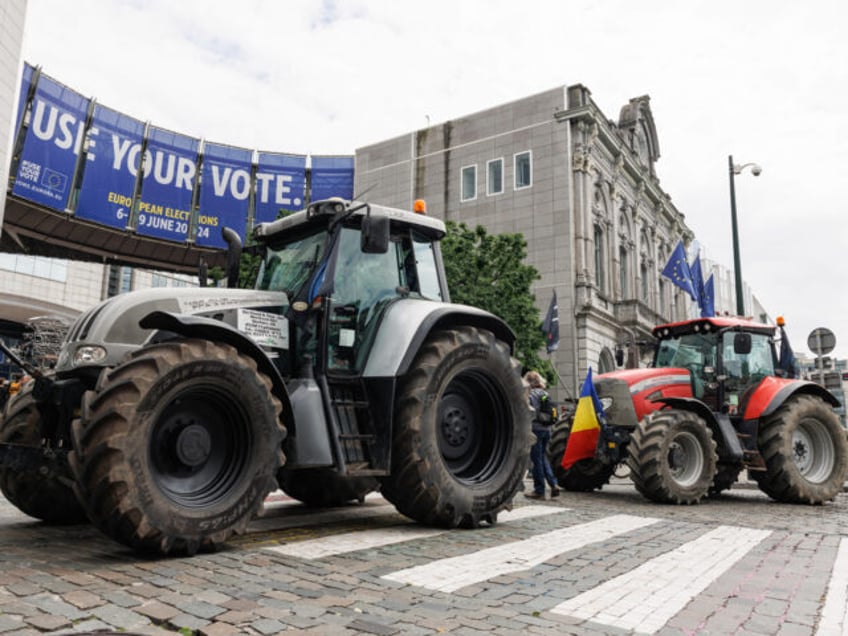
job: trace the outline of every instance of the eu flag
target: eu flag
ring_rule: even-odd
[[[668,262],[661,273],[668,278],[676,285],[688,293],[692,299],[697,301],[698,297],[696,293],[682,240],[679,241]]]
[[[557,302],[556,291],[554,290],[542,327],[546,337],[546,349],[549,354],[558,349],[559,337],[558,312],[558,306]]]
[[[700,254],[699,251],[693,262],[689,267],[692,284],[696,295],[696,299],[699,307],[703,308],[704,282],[700,259]]]
[[[704,285],[701,305],[701,317],[711,317],[715,316],[715,301],[714,278],[712,273]]]
[[[794,378],[798,376],[796,360],[788,338],[785,332],[784,325],[779,325],[781,337],[779,362],[778,367],[783,370],[788,378]]]

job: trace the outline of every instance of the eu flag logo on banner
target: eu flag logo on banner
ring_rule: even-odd
[[[676,285],[688,293],[692,299],[697,301],[698,297],[693,283],[692,276],[688,263],[686,253],[682,241],[679,241],[668,262],[662,271],[662,275],[667,277]]]

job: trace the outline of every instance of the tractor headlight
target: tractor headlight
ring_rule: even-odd
[[[107,355],[107,351],[104,347],[95,345],[80,346],[75,352],[73,359],[73,365],[76,366],[82,365],[95,364],[105,359]]]

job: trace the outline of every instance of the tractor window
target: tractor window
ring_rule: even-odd
[[[774,375],[774,369],[772,353],[772,345],[770,337],[765,334],[751,334],[752,340],[752,347],[749,354],[738,354],[734,352],[733,340],[734,332],[725,334],[723,341],[723,353],[724,373],[732,384],[742,388],[759,381],[768,376]]]
[[[433,245],[431,241],[413,232],[413,243],[415,259],[415,265],[418,281],[419,293],[426,298],[439,300],[443,300],[441,291]]]
[[[328,339],[329,351],[329,368],[359,370],[371,341],[377,318],[383,309],[391,300],[408,293],[406,268],[401,265],[404,263],[402,241],[393,236],[386,253],[363,253],[360,248],[360,233],[358,229],[344,227],[341,231]]]
[[[686,334],[679,337],[666,339],[661,342],[658,348],[654,367],[677,367],[686,368],[710,366],[714,365],[716,339],[714,334]]]
[[[705,388],[709,380],[709,375],[714,371],[717,340],[715,334],[692,333],[661,341],[656,354],[655,367],[674,367],[687,369],[691,373],[692,390],[695,397],[701,399],[705,398]]]
[[[269,246],[257,279],[257,289],[286,292],[290,298],[299,290],[308,279],[323,252],[327,232],[319,231],[317,233],[280,245]]]

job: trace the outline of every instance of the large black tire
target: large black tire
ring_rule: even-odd
[[[604,485],[608,484],[616,468],[614,464],[605,463],[594,458],[580,460],[575,463],[567,470],[563,468],[561,464],[570,433],[574,417],[568,417],[557,422],[552,429],[551,438],[548,448],[548,458],[558,483],[565,490],[577,492],[589,492],[602,489]]]
[[[340,506],[354,501],[362,503],[368,493],[375,491],[380,487],[377,479],[372,477],[352,477],[340,476],[334,469],[320,468],[296,470],[288,470],[284,467],[277,472],[277,481],[280,487],[286,494],[311,507],[327,507]]]
[[[400,386],[395,413],[391,476],[382,479],[382,495],[403,514],[422,523],[435,526],[473,528],[484,522],[494,525],[499,511],[509,507],[527,469],[531,444],[530,413],[521,380],[519,363],[511,358],[509,347],[488,331],[465,327],[431,334],[420,350]]]
[[[44,452],[39,467],[23,470],[0,466],[0,489],[5,497],[23,513],[52,525],[68,525],[88,522],[84,509],[75,496],[72,484],[73,477],[64,454]],[[41,415],[32,396],[34,382],[28,382],[19,393],[8,401],[0,428],[0,443],[13,443],[37,448],[41,446]]]
[[[766,472],[750,471],[761,490],[777,501],[793,503],[820,504],[833,499],[842,489],[848,473],[848,443],[845,432],[832,408],[821,399],[810,395],[799,395],[788,400],[772,415],[761,422],[758,438],[759,449],[767,468]]]
[[[707,495],[715,477],[717,461],[716,444],[705,421],[695,413],[671,409],[654,411],[643,420],[632,434],[628,450],[628,463],[632,480],[638,491],[647,498],[657,502],[688,505],[698,503]]]
[[[95,391],[85,394],[81,418],[73,423],[74,450],[69,459],[76,478],[77,493],[93,522],[107,535],[139,551],[166,554],[194,554],[198,549],[213,550],[235,533],[241,533],[261,507],[266,496],[277,487],[275,473],[283,461],[281,444],[286,432],[280,421],[281,403],[271,392],[271,380],[258,372],[255,362],[230,346],[201,340],[190,340],[149,346],[136,352],[120,366],[101,374]]]

